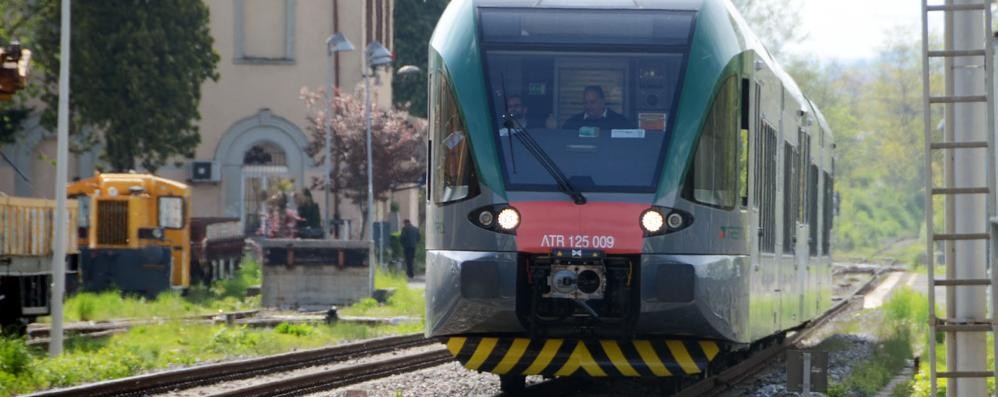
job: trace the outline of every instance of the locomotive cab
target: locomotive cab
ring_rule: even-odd
[[[189,266],[190,188],[184,184],[147,174],[119,174],[106,173],[68,184],[67,194],[78,201],[80,209],[79,214],[80,268],[83,289],[92,291],[116,288],[128,293],[140,294],[151,298],[166,290],[187,288],[190,283]]]
[[[700,374],[722,350],[742,348],[801,324],[829,305],[828,245],[816,243],[830,231],[828,216],[829,188],[831,137],[816,108],[817,124],[799,111],[812,106],[749,31],[726,0],[555,1],[466,0],[452,2],[441,18],[430,44],[430,111],[427,252],[427,336],[448,337],[448,348],[468,368],[508,375],[670,376]]]

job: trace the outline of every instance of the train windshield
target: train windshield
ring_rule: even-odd
[[[675,109],[692,28],[693,14],[688,12],[647,11],[482,9],[480,13],[484,56],[499,152],[509,190],[558,190],[557,177],[542,165],[545,160],[530,152],[517,134],[525,132],[565,177],[574,190],[585,192],[649,192],[654,190],[671,132],[671,116]]]

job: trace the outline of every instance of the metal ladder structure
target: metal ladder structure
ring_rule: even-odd
[[[980,393],[985,377],[998,377],[998,368],[986,369],[986,333],[998,334],[995,312],[998,302],[994,287],[998,285],[998,272],[987,273],[996,260],[996,234],[998,230],[998,220],[995,216],[995,122],[991,0],[947,0],[942,4],[930,4],[931,0],[922,0],[923,117],[924,121],[926,198],[925,207],[930,343],[928,355],[930,369],[931,395],[936,396],[938,379],[952,379],[947,383],[948,395],[971,395]],[[959,182],[971,178],[957,172],[965,171],[968,159],[986,157],[986,183],[978,177],[977,186],[958,186]],[[929,20],[932,13],[941,14],[945,21],[945,50],[930,49]],[[973,206],[957,206],[958,201],[984,196],[986,213],[970,214],[980,219],[980,230],[967,231],[967,213],[958,211],[975,211]],[[965,29],[958,38],[955,31],[970,17],[983,19],[983,38],[982,42],[966,43]],[[930,59],[942,59],[945,63],[944,73],[945,95],[932,96]],[[946,197],[945,232],[939,233],[934,229],[933,197]],[[968,305],[958,310],[958,302],[986,301],[984,290],[990,295],[990,315],[984,303],[982,319],[966,315]],[[936,332],[946,332],[946,372],[936,371]],[[942,140],[933,136],[933,105],[945,105],[945,131]],[[936,242],[945,243],[946,274],[939,278],[934,274]],[[939,152],[943,153],[945,187],[936,186],[933,175],[933,156]],[[979,92],[965,93],[968,74],[953,76],[983,66],[983,80],[972,82]],[[936,287],[946,288],[946,318],[937,317]],[[965,107],[987,105],[983,113],[975,113],[987,119],[971,122],[961,121],[958,115],[975,115]],[[959,368],[957,363],[966,358],[960,355],[977,357],[969,360],[980,363],[980,353],[985,356],[983,364],[964,364],[967,368]],[[987,246],[987,252],[978,260],[966,259],[982,246]],[[987,131],[958,131],[975,122]],[[976,134],[981,139],[967,139],[968,134]],[[963,168],[956,171],[958,160]],[[961,249],[972,253],[963,256]],[[968,347],[967,342],[981,345]],[[957,227],[957,217],[963,219]],[[992,351],[998,358],[998,348]],[[975,333],[979,338],[967,337]]]

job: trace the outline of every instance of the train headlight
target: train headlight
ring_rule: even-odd
[[[510,206],[501,210],[498,215],[497,219],[499,227],[506,231],[511,231],[515,230],[518,226],[520,222],[520,216],[518,212]]]
[[[662,231],[665,224],[665,220],[660,212],[654,209],[648,209],[641,216],[641,226],[646,233],[653,234]]]
[[[173,228],[175,229],[184,227],[184,217],[183,198],[179,197],[160,197],[158,200],[159,226],[165,228]]]
[[[666,220],[669,229],[676,230],[680,229],[684,226],[684,221],[683,216],[678,213],[673,213],[669,214]]]
[[[644,232],[645,237],[668,234],[688,228],[693,223],[694,219],[692,215],[684,211],[680,210],[662,207],[653,207],[646,210],[641,214],[640,221],[641,228]]]
[[[517,210],[505,204],[499,204],[479,208],[472,211],[467,215],[470,222],[477,226],[490,231],[507,234],[516,234],[516,229],[519,225],[520,221],[520,216]]]
[[[489,227],[493,225],[494,220],[494,216],[491,211],[486,209],[481,211],[478,216],[478,221],[482,226]]]

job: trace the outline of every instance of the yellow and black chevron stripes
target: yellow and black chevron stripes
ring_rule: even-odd
[[[475,336],[471,337],[450,337],[446,343],[449,352],[467,368],[502,375],[511,374],[561,376],[620,377],[662,377],[698,374],[704,372],[709,364],[719,353],[720,347],[712,341],[670,340],[638,340],[628,341],[606,340],[538,339]]]

